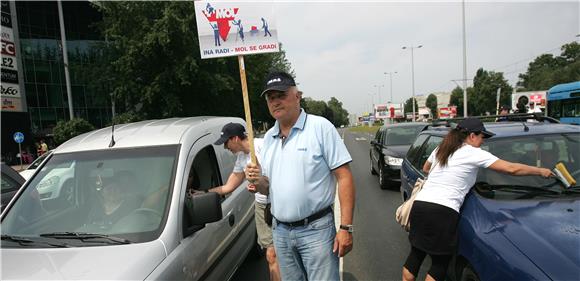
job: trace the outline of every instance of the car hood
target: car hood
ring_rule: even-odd
[[[66,248],[44,248],[40,249],[30,248],[2,248],[2,271],[0,279],[5,280],[126,280],[143,280],[159,265],[166,255],[163,244],[159,241],[125,245]]]
[[[385,146],[384,150],[384,154],[387,155],[399,158],[404,158],[406,154],[410,147],[410,145],[398,145],[394,146]]]
[[[509,201],[501,201],[482,199],[489,202],[484,204],[492,219],[492,228],[497,230],[546,274],[553,280],[574,280],[578,278],[577,274],[580,270],[580,242],[580,200],[556,200],[534,201],[529,200]]]

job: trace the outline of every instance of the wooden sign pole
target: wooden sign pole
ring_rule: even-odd
[[[243,96],[243,100],[246,120],[246,125],[248,140],[250,145],[250,149],[251,161],[253,164],[257,164],[254,145],[254,138],[252,122],[251,115],[246,79],[245,67],[243,55],[238,55],[239,68],[240,72],[241,83]]]

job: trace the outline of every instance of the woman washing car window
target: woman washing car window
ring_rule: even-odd
[[[456,245],[456,233],[460,208],[468,192],[475,182],[479,168],[488,168],[495,171],[517,176],[534,175],[545,177],[552,177],[552,172],[548,169],[536,167],[505,161],[480,148],[486,138],[492,137],[494,134],[486,130],[481,120],[474,118],[468,118],[461,121],[456,128],[450,131],[439,146],[433,151],[424,165],[423,170],[430,174],[422,189],[417,196],[413,205],[410,215],[411,225],[409,235],[409,240],[411,244],[411,251],[406,260],[402,273],[402,280],[414,280],[426,255],[430,255],[432,263],[425,280],[445,280],[446,271]]]

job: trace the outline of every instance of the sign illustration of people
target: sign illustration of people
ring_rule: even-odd
[[[219,28],[217,24],[218,23],[212,24],[210,22],[210,25],[212,28],[214,32],[214,45],[217,46],[221,46],[220,39]]]
[[[244,42],[244,39],[243,26],[241,22],[241,19],[236,20],[238,21],[234,20],[231,22],[238,27],[238,32],[240,39],[241,37],[242,42]],[[237,39],[236,40],[237,42]]]
[[[269,32],[268,25],[267,21],[263,18],[261,18],[261,20],[263,24],[262,29],[264,29],[264,36],[265,38],[268,34],[271,38],[272,34]]]
[[[214,9],[210,4],[211,3],[207,3],[206,8],[206,10],[208,14],[212,14]]]

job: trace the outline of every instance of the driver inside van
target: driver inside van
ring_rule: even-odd
[[[130,182],[129,175],[125,174],[119,174],[107,179],[103,179],[99,200],[93,207],[89,213],[88,218],[88,223],[86,226],[92,229],[95,228],[99,230],[107,230],[113,228],[111,227],[122,218],[126,216],[139,207],[139,200],[131,194],[129,186]]]

